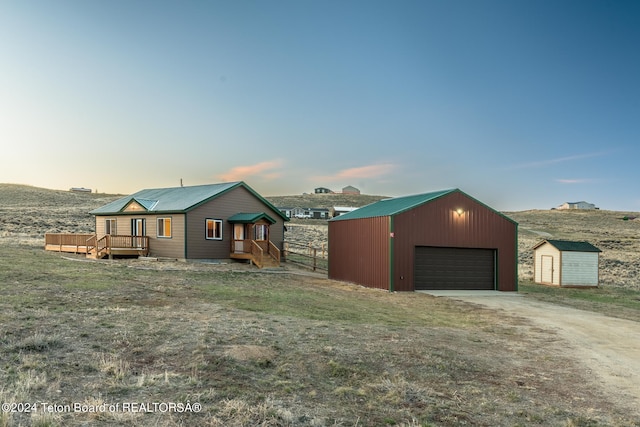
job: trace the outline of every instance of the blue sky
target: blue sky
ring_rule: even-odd
[[[567,201],[588,200],[604,209],[640,211],[640,167],[640,1],[543,0],[297,1],[7,1],[0,2],[0,143],[0,181],[60,189],[81,186],[112,193],[131,193],[143,188],[188,185],[243,180],[265,196],[311,192],[319,185],[336,190],[351,184],[367,194],[396,196],[457,187],[499,210],[547,209]]]

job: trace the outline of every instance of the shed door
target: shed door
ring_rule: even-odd
[[[456,290],[495,290],[495,249],[458,248],[426,247],[416,247],[414,262],[414,286],[416,290],[443,290],[447,289]]]
[[[548,255],[541,255],[541,282],[544,283],[553,284],[553,257]]]

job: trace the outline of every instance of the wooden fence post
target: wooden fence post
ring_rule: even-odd
[[[317,249],[315,248],[313,248],[313,271],[316,271],[317,263]]]

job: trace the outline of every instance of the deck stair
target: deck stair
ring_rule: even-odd
[[[244,240],[235,240],[231,242],[231,252],[230,257],[233,259],[243,259],[248,260],[259,268],[275,268],[280,266],[280,250],[270,241],[257,241],[249,239]]]

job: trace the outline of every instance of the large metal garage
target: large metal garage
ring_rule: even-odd
[[[382,200],[329,220],[329,278],[356,283],[364,286],[395,291],[436,290],[486,290],[517,291],[517,223],[503,214],[489,207],[458,189],[454,189]]]

